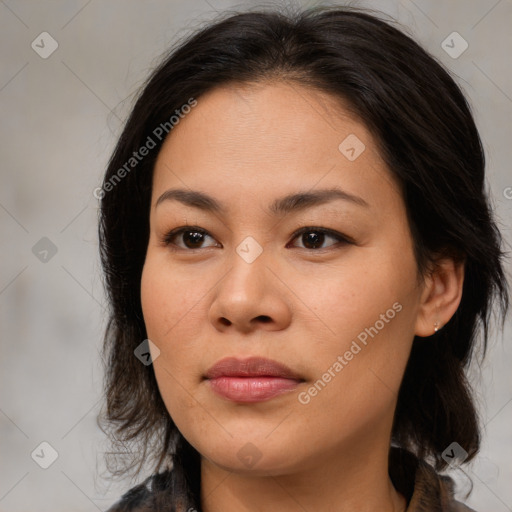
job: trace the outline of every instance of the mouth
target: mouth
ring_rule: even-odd
[[[208,370],[205,377],[212,391],[224,398],[236,402],[247,403],[265,401],[295,389],[306,380],[286,366],[273,360],[257,357],[253,357],[246,359],[238,359],[234,357],[228,357],[219,361]]]

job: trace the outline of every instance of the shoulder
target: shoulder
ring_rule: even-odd
[[[455,499],[454,490],[454,482],[449,476],[441,475],[435,471],[433,467],[424,462],[420,462],[417,474],[417,479],[414,492],[413,497],[418,505],[418,511],[429,510],[437,510],[449,512],[477,512]],[[423,504],[423,508],[419,507]],[[437,507],[435,509],[429,507]]]
[[[439,474],[431,465],[424,461],[419,459],[411,453],[399,448],[393,447],[390,453],[390,476],[395,486],[406,498],[408,502],[407,512],[430,512],[434,511],[445,512],[477,512],[455,499],[454,492],[454,481],[448,476]]]
[[[455,512],[476,512],[475,510],[459,502],[455,501],[454,503],[453,510]]]
[[[143,482],[131,488],[115,503],[105,512],[153,512],[157,511],[166,512],[170,512],[175,510],[173,497],[170,491],[170,487],[171,472],[167,471],[149,477]]]

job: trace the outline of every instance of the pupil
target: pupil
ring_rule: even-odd
[[[184,240],[186,245],[191,244],[192,246],[199,245],[202,241],[203,234],[199,232],[194,232],[190,231],[184,233]]]
[[[323,233],[313,232],[309,232],[309,233],[302,235],[305,236],[305,243],[303,238],[304,247],[310,248],[307,244],[315,246],[313,247],[321,246],[323,241],[322,239],[325,235]]]

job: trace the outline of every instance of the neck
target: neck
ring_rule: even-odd
[[[201,458],[201,504],[204,512],[253,512],[265,510],[265,512],[289,512],[317,510],[328,512],[347,512],[355,510],[363,512],[404,512],[406,507],[406,500],[394,488],[388,474],[388,446],[373,446],[367,439],[364,445],[358,444],[325,454],[292,472],[253,476],[229,471],[219,467],[209,460]]]

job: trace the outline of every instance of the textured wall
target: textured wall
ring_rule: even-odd
[[[0,512],[105,510],[130,483],[110,485],[101,478],[104,439],[95,422],[101,399],[100,341],[105,322],[96,235],[97,199],[93,196],[130,104],[130,98],[170,43],[227,8],[241,9],[274,4],[215,0],[68,0],[0,0],[0,146],[1,150],[0,231],[2,242],[0,276],[0,466]],[[448,2],[420,0],[365,2],[398,18],[416,39],[453,71],[471,100],[487,153],[489,186],[503,229],[509,243],[512,206],[511,140],[512,88],[510,67],[512,7],[510,0],[459,0]],[[489,355],[480,375],[477,367],[472,378],[479,390],[479,400],[485,430],[483,451],[467,472],[474,482],[474,492],[468,503],[479,510],[512,511],[512,449],[511,322],[503,335],[495,332]],[[54,449],[58,457],[47,470],[39,466],[51,463]],[[449,36],[456,30],[464,39]]]

